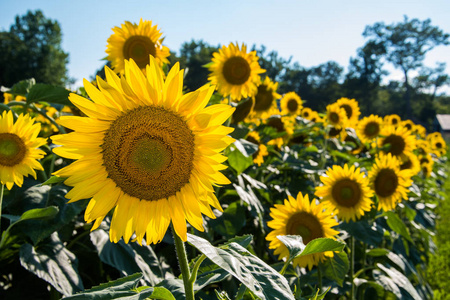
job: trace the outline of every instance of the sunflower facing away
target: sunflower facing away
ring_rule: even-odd
[[[323,204],[316,204],[315,198],[310,203],[308,195],[303,196],[300,192],[295,200],[292,196],[288,196],[288,200],[284,200],[284,204],[277,204],[271,209],[270,215],[273,219],[266,224],[273,230],[266,236],[266,240],[270,242],[269,249],[275,249],[274,254],[279,256],[279,260],[289,257],[289,252],[285,245],[278,240],[277,236],[282,235],[300,235],[305,245],[317,238],[334,238],[339,232],[333,229],[338,223],[329,211],[325,210]],[[319,261],[323,261],[328,257],[333,257],[334,253],[331,251],[321,253],[313,254],[298,258],[293,260],[293,266],[307,267],[311,270],[313,266],[318,265]]]
[[[368,117],[364,117],[359,123],[357,127],[357,134],[362,143],[368,143],[372,142],[375,138],[379,136],[381,129],[383,125],[383,121],[381,117],[372,114]]]
[[[240,50],[238,44],[230,43],[228,47],[224,46],[217,52],[213,53],[212,63],[210,63],[208,67],[210,72],[208,79],[213,84],[217,86],[219,93],[225,97],[231,96],[231,100],[239,101],[243,98],[251,97],[255,95],[257,91],[257,86],[261,80],[259,74],[266,72],[260,66],[256,55],[256,51],[247,52],[247,48],[245,44],[243,44]]]
[[[407,199],[407,194],[408,188],[412,183],[411,177],[412,173],[409,169],[400,170],[400,160],[389,153],[387,154],[380,153],[368,175],[369,176],[370,186],[375,193],[379,201],[378,206],[378,210],[388,211],[394,209],[399,202],[403,199]]]
[[[234,109],[228,105],[217,104],[205,108],[215,88],[206,86],[183,96],[183,72],[176,63],[164,82],[162,70],[152,56],[145,75],[133,60],[125,61],[125,76],[121,78],[105,66],[107,82],[97,77],[99,90],[85,79],[84,84],[91,101],[75,94],[70,94],[70,101],[88,117],[67,116],[60,119],[60,124],[75,131],[68,134],[53,137],[54,144],[63,145],[54,149],[55,154],[77,160],[70,165],[57,171],[55,175],[69,178],[64,182],[73,188],[65,195],[71,202],[91,197],[85,213],[86,222],[96,221],[92,228],[96,229],[111,209],[115,208],[111,223],[110,240],[117,243],[122,236],[126,244],[135,232],[139,244],[145,235],[148,244],[161,241],[170,223],[174,226],[176,234],[186,242],[186,220],[197,230],[203,231],[203,214],[215,218],[210,206],[222,210],[214,194],[213,185],[229,184],[229,180],[218,171],[225,169],[222,163],[227,159],[219,153],[234,140],[226,135],[234,130],[221,124],[233,114]]]
[[[302,101],[300,97],[297,93],[293,92],[287,92],[283,97],[280,102],[281,112],[282,115],[290,115],[295,116],[300,115],[301,112],[303,107],[302,105]]]
[[[344,97],[339,99],[336,102],[339,106],[345,110],[348,121],[349,126],[355,126],[358,121],[360,114],[360,109],[358,103],[355,99],[349,99]]]
[[[41,127],[40,123],[34,123],[34,120],[28,114],[19,116],[15,123],[11,111],[4,111],[0,118],[0,180],[8,189],[12,188],[14,184],[21,187],[23,183],[23,177],[31,174],[36,180],[36,174],[35,170],[43,170],[43,168],[37,160],[44,156],[45,152],[37,148],[46,144],[46,139],[37,137],[40,131]]]
[[[161,67],[163,63],[169,63],[167,58],[170,54],[169,48],[162,45],[163,39],[161,36],[162,34],[157,27],[157,25],[152,26],[152,21],[144,21],[141,19],[139,24],[133,23],[127,21],[119,27],[111,28],[115,32],[108,38],[107,43],[108,43],[106,53],[109,55],[105,58],[110,61],[112,66],[112,69],[118,73],[121,73],[124,69],[124,60],[133,59],[138,66],[144,71],[149,62],[149,58],[151,54]]]
[[[325,185],[316,187],[315,195],[322,198],[321,201],[327,207],[336,211],[338,217],[347,222],[351,219],[351,220],[355,221],[361,217],[365,212],[370,210],[372,202],[370,198],[373,196],[373,191],[368,187],[369,179],[365,177],[361,171],[354,166],[349,167],[346,163],[343,168],[341,166],[335,165],[326,172],[326,176],[321,176],[321,182]]]
[[[338,129],[346,127],[348,120],[346,113],[347,112],[336,103],[332,103],[334,104],[327,105],[326,110],[327,110],[326,115],[327,125],[330,125]]]
[[[381,149],[381,147],[388,146],[383,152],[387,153],[391,153],[392,155],[400,157],[403,154],[409,153],[416,149],[416,139],[407,128],[400,126],[396,127],[390,126],[386,126],[382,128],[380,135],[383,136],[378,139],[378,145]]]

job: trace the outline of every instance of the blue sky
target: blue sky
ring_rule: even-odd
[[[361,47],[365,41],[362,35],[365,27],[381,20],[387,24],[402,21],[405,14],[410,18],[431,19],[433,24],[450,34],[450,1],[444,0],[416,1],[412,0],[406,1],[380,0],[376,1],[354,0],[280,0],[276,1],[260,0],[239,0],[217,1],[193,0],[189,1],[173,0],[160,1],[150,0],[145,1],[85,0],[70,1],[66,0],[0,0],[0,30],[8,30],[13,23],[16,15],[23,15],[28,10],[41,9],[46,17],[57,20],[61,24],[63,35],[63,50],[69,53],[69,75],[77,79],[76,86],[80,86],[83,78],[90,78],[104,63],[101,59],[105,56],[106,40],[112,33],[111,27],[118,26],[126,20],[138,23],[140,18],[153,21],[163,33],[165,44],[173,51],[178,51],[183,42],[202,39],[211,45],[226,44],[230,42],[243,42],[250,46],[254,44],[267,46],[267,50],[276,50],[282,58],[290,58],[306,67],[315,66],[330,60],[334,61],[347,68],[350,57],[355,56],[357,48]],[[450,46],[440,46],[428,54],[426,64],[432,68],[437,61],[447,62],[447,73],[450,73]],[[401,79],[401,74],[393,71],[392,78]]]

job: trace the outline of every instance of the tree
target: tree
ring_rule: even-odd
[[[431,20],[427,19],[423,21],[416,19],[409,20],[405,15],[403,22],[387,25],[382,22],[378,22],[371,26],[366,26],[363,36],[370,39],[368,43],[373,43],[385,48],[384,58],[389,62],[402,71],[404,76],[404,87],[405,89],[404,98],[406,106],[406,114],[410,119],[412,115],[411,106],[411,87],[409,83],[409,76],[411,71],[419,69],[423,66],[423,62],[427,53],[438,45],[449,45],[449,34],[445,33],[437,27],[431,25]]]
[[[29,11],[23,16],[16,16],[15,23],[10,28],[10,32],[6,31],[0,32],[0,85],[9,87],[21,80],[31,78],[35,78],[36,82],[58,85],[65,85],[71,82],[67,74],[68,54],[63,51],[61,47],[61,40],[62,38],[61,29],[57,21],[46,18],[40,10],[36,10],[35,12]]]

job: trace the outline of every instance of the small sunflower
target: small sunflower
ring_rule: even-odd
[[[415,133],[419,135],[422,139],[425,139],[426,137],[426,128],[423,126],[419,124],[416,124],[415,129]]]
[[[360,109],[358,103],[355,99],[349,99],[344,97],[339,99],[336,102],[339,106],[345,110],[348,121],[348,123],[350,127],[355,126],[358,121],[360,114]]]
[[[395,114],[391,114],[384,117],[384,121],[385,125],[397,127],[401,122],[401,117],[399,115]]]
[[[109,55],[105,58],[110,61],[112,66],[112,69],[118,73],[124,72],[124,60],[133,59],[140,69],[145,71],[146,67],[150,62],[149,59],[150,55],[154,57],[158,64],[161,66],[165,63],[169,63],[167,58],[170,54],[169,48],[162,45],[163,39],[161,38],[162,34],[157,27],[157,25],[152,26],[152,21],[143,21],[142,18],[138,24],[127,21],[119,27],[112,28],[114,33],[108,38],[107,43],[108,43],[106,53]]]
[[[301,113],[302,109],[302,101],[300,97],[297,93],[293,92],[289,92],[284,95],[280,102],[281,112],[282,115],[288,115],[297,116]]]
[[[431,148],[432,153],[433,153],[438,157],[444,156],[447,151],[447,146],[445,141],[442,136],[440,134],[433,137],[430,142]]]
[[[382,150],[386,153],[390,153],[395,156],[400,156],[403,154],[412,152],[416,147],[416,139],[414,135],[412,135],[410,131],[404,127],[400,126],[396,127],[392,126],[385,126],[381,131],[380,136],[383,136],[378,139],[378,145],[380,148],[387,145],[390,145],[387,150]]]
[[[186,242],[187,221],[198,230],[203,231],[203,214],[215,218],[210,206],[222,210],[214,192],[213,185],[230,184],[229,180],[219,171],[227,168],[222,164],[227,158],[219,153],[235,140],[226,135],[234,130],[221,125],[233,114],[234,109],[228,105],[219,104],[206,107],[215,87],[204,86],[193,92],[183,95],[183,72],[176,63],[164,81],[162,69],[152,56],[144,74],[133,60],[125,61],[124,77],[120,78],[110,69],[105,67],[107,82],[97,76],[98,90],[88,80],[84,81],[85,88],[92,101],[71,93],[69,100],[88,117],[65,116],[60,118],[59,123],[75,132],[53,137],[53,142],[63,146],[53,149],[56,154],[77,161],[57,171],[55,175],[67,178],[64,183],[74,187],[65,195],[71,202],[83,199],[91,199],[86,209],[85,218],[87,222],[96,221],[92,229],[96,229],[110,210],[114,208],[110,231],[110,241],[117,242],[123,237],[126,244],[135,232],[137,241],[141,244],[145,234],[148,244],[161,242],[170,223],[172,223],[176,234]]]
[[[0,117],[0,180],[8,189],[12,188],[14,184],[21,187],[23,183],[23,177],[31,174],[36,180],[36,174],[35,170],[43,170],[43,168],[37,160],[44,156],[45,152],[37,148],[46,144],[46,139],[37,137],[40,132],[41,127],[40,123],[34,123],[34,120],[27,114],[20,114],[15,123],[11,111],[4,111]]]
[[[247,48],[245,44],[243,44],[240,50],[238,44],[230,43],[228,47],[224,46],[217,52],[213,53],[212,63],[208,66],[210,73],[208,79],[213,84],[217,86],[219,93],[226,97],[230,96],[233,101],[239,101],[243,98],[252,97],[257,93],[257,87],[260,82],[260,74],[266,71],[260,67],[256,53],[256,51],[247,52]]]
[[[423,176],[423,177],[427,178],[431,176],[432,170],[432,165],[427,164],[423,164],[422,166],[421,164],[421,169]]]
[[[409,120],[405,120],[400,123],[400,126],[402,126],[409,130],[412,134],[413,133],[416,131],[416,126],[414,122],[408,119]]]
[[[331,169],[327,169],[326,176],[321,176],[321,182],[325,185],[316,187],[315,195],[322,198],[321,202],[323,202],[326,207],[336,211],[338,217],[347,222],[351,219],[351,220],[355,221],[365,214],[365,212],[370,210],[372,202],[370,198],[373,196],[373,191],[368,187],[369,182],[362,172],[354,166],[349,167],[346,163],[343,168],[335,164]]]
[[[260,137],[257,131],[251,131],[247,136],[246,140],[257,145],[258,145],[258,149],[253,155],[253,162],[259,166],[264,162],[264,157],[269,155],[267,154],[269,154],[266,146],[260,142]]]
[[[432,155],[429,153],[425,153],[427,154],[420,154],[418,157],[419,162],[420,166],[426,165],[430,165],[432,167],[434,165],[434,161]]]
[[[432,152],[431,150],[431,146],[429,141],[428,140],[418,139],[416,141],[416,148],[419,155],[424,155],[428,154]]]
[[[303,196],[300,192],[295,200],[292,196],[288,196],[288,200],[284,200],[284,204],[276,204],[271,210],[270,216],[274,219],[270,221],[266,224],[273,230],[266,236],[266,240],[270,242],[269,249],[275,249],[274,254],[279,256],[279,260],[289,257],[289,252],[285,245],[278,240],[277,236],[282,235],[300,235],[305,245],[317,238],[334,238],[339,232],[331,228],[339,225],[332,215],[324,208],[323,204],[316,204],[315,199],[310,203],[308,195]],[[307,267],[311,270],[313,266],[318,265],[319,262],[324,260],[328,257],[333,257],[334,253],[330,250],[329,252],[317,253],[294,259],[293,266]]]
[[[370,186],[375,193],[379,201],[378,210],[388,211],[394,209],[399,202],[403,199],[407,199],[407,194],[408,188],[412,183],[411,177],[412,173],[410,170],[400,170],[400,160],[388,153],[386,154],[380,153],[368,175],[369,176]]]
[[[345,141],[347,138],[347,134],[346,130],[342,127],[337,127],[331,126],[328,131],[327,138],[335,138],[340,140],[341,141]]]
[[[411,170],[412,175],[416,175],[420,172],[421,168],[420,169],[421,164],[417,155],[411,152],[410,153],[406,153],[400,156],[401,163],[400,166],[400,170],[408,169]]]
[[[301,111],[301,112],[300,116],[305,119],[310,120],[311,116],[313,112],[313,110],[307,107],[303,107]]]
[[[368,117],[364,117],[359,123],[357,129],[357,134],[362,143],[369,143],[373,141],[376,137],[378,137],[381,131],[383,125],[383,121],[381,117],[372,114]]]
[[[257,89],[257,93],[254,95],[254,99],[255,103],[252,111],[249,118],[253,119],[266,119],[273,115],[279,114],[280,112],[277,105],[277,101],[281,96],[276,91],[278,87],[278,83],[272,81],[269,77],[265,77],[264,81],[261,82]]]
[[[346,127],[348,121],[345,109],[340,107],[337,103],[329,104],[326,108],[327,112],[326,113],[326,120],[328,125],[331,125],[337,129]]]

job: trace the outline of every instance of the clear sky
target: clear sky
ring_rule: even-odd
[[[91,77],[105,63],[101,59],[106,56],[106,41],[112,33],[111,27],[118,26],[126,20],[138,23],[140,18],[153,21],[163,33],[165,40],[164,44],[174,51],[178,52],[183,42],[202,39],[210,45],[228,44],[230,42],[243,42],[250,46],[254,45],[265,45],[268,51],[275,50],[282,57],[287,59],[292,56],[292,61],[306,67],[316,66],[330,60],[335,61],[344,67],[348,66],[349,60],[365,42],[362,33],[366,25],[371,25],[379,21],[390,23],[402,21],[404,15],[422,20],[430,18],[433,24],[450,34],[450,0],[408,1],[382,0],[375,1],[361,0],[239,0],[220,1],[216,0],[149,0],[143,1],[87,0],[0,0],[0,30],[8,30],[13,23],[16,15],[23,15],[28,10],[41,9],[47,18],[55,19],[60,23],[63,34],[63,50],[69,53],[69,75],[77,80],[76,86],[80,86],[82,79]],[[426,65],[434,67],[436,61],[447,62],[447,73],[450,73],[450,46],[440,46],[427,55]],[[394,78],[401,79],[401,74],[393,73]]]

